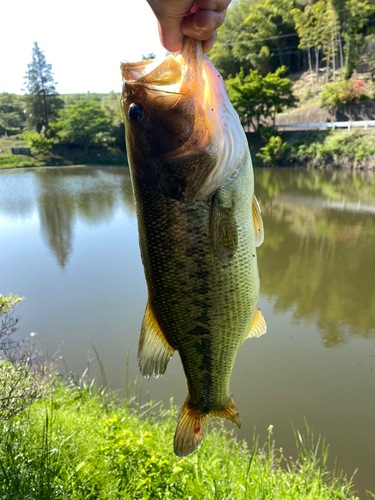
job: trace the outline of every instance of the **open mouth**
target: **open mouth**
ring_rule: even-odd
[[[179,53],[171,54],[162,61],[154,60],[146,60],[134,63],[122,62],[121,67],[122,76],[126,84],[143,86],[147,89],[159,92],[178,94],[184,94],[190,91],[196,91],[200,83],[201,85],[203,53],[200,42],[191,39],[186,37],[182,48]]]

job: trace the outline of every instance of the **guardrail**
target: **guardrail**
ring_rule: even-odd
[[[331,129],[340,128],[346,128],[349,130],[355,127],[363,127],[366,131],[370,127],[375,127],[375,120],[370,120],[366,121],[357,121],[335,122],[317,123],[295,124],[286,124],[282,125],[282,124],[275,125],[275,128],[278,128],[282,130],[289,129],[311,129],[311,128],[320,130],[323,128],[333,128]]]

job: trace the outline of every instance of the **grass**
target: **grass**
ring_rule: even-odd
[[[137,403],[137,397],[120,397],[100,390],[86,377],[68,387],[66,383],[57,385],[53,399],[38,401],[15,417],[0,425],[0,496],[1,500],[108,499],[132,500],[137,499],[221,499],[272,499],[276,500],[317,499],[357,499],[351,487],[351,482],[341,475],[329,474],[326,468],[327,448],[319,438],[316,443],[308,426],[305,437],[296,431],[298,458],[294,460],[284,458],[282,449],[275,448],[270,425],[267,443],[261,448],[255,436],[251,444],[237,441],[233,433],[219,423],[212,426],[199,451],[186,458],[178,458],[173,453],[173,438],[178,410],[172,403],[168,409],[151,402],[142,406]]]
[[[298,160],[301,160],[314,166],[314,162],[318,166],[351,166],[355,168],[361,165],[361,162],[375,163],[375,130],[358,130],[344,130],[316,131],[303,133],[295,140],[289,143],[291,156]]]

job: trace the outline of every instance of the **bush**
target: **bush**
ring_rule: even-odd
[[[287,152],[288,146],[287,144],[282,142],[281,136],[271,136],[268,141],[267,145],[259,149],[264,153],[258,153],[255,155],[262,159],[264,164],[268,166],[273,166],[277,165],[283,155]]]
[[[361,80],[345,80],[347,81],[342,81],[326,84],[320,98],[320,107],[330,109],[334,109],[346,104],[355,102],[359,102],[369,97],[369,86]]]
[[[31,149],[34,155],[41,159],[46,159],[50,157],[53,145],[53,140],[46,137],[44,133],[38,133],[34,131],[26,131],[23,135],[27,141],[29,146]]]
[[[5,296],[0,294],[0,422],[10,419],[39,397],[48,394],[49,390],[46,383],[49,379],[50,369],[54,362],[54,356],[50,357],[36,348],[35,344],[26,341],[16,342],[12,336],[17,330],[18,318],[12,315],[12,309],[23,299],[9,294]]]

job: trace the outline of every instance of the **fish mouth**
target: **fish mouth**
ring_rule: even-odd
[[[184,119],[176,119],[177,127],[172,123],[167,132],[182,139],[175,142],[176,148],[171,144],[166,146],[161,156],[163,160],[176,160],[205,155],[210,157],[215,163],[215,167],[210,169],[210,173],[196,194],[197,199],[205,197],[216,190],[233,174],[246,152],[246,138],[237,114],[229,101],[224,81],[207,57],[203,53],[201,42],[185,36],[181,51],[170,55],[162,61],[154,60],[146,60],[135,63],[123,62],[121,66],[123,81],[122,106],[125,117],[130,105],[137,102],[146,103],[157,124],[159,116],[168,121],[168,116],[184,115]]]
[[[146,60],[134,63],[125,61],[121,63],[121,71],[124,82],[128,87],[141,86],[151,91],[169,94],[185,95],[194,92],[197,99],[197,90],[201,88],[203,83],[202,78],[203,54],[201,42],[185,37],[182,48],[180,52],[171,54],[162,61],[156,59],[152,60]]]

